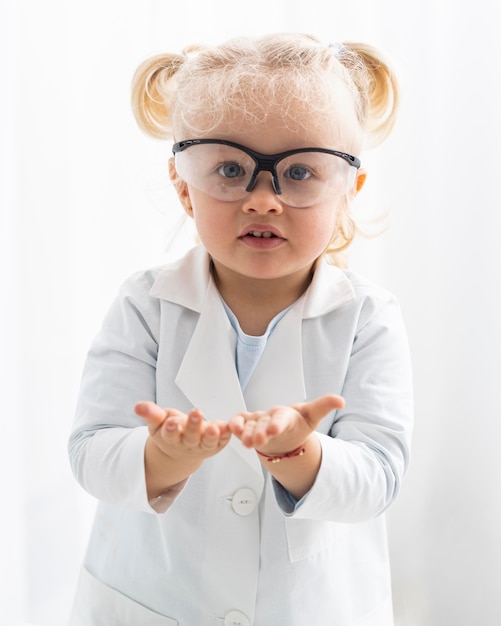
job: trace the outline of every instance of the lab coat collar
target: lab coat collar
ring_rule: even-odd
[[[185,256],[164,268],[157,277],[150,292],[152,296],[175,303],[197,312],[201,312],[207,291],[208,285],[211,281],[210,258],[205,249],[199,245],[189,250]],[[351,283],[342,270],[330,264],[322,258],[317,261],[312,281],[308,289],[304,295],[303,318],[314,318],[326,314],[356,297]]]
[[[157,298],[175,303],[194,311],[201,312],[208,286],[211,281],[210,262],[210,256],[202,246],[195,246],[179,259],[161,270],[156,279],[150,291],[150,295]]]

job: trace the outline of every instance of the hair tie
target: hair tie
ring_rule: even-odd
[[[334,48],[335,50],[335,56],[337,57],[341,56],[344,52],[346,48],[345,47],[342,43],[336,42],[334,43],[330,43],[328,47],[330,48]]]

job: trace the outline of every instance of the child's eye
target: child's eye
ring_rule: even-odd
[[[310,169],[304,166],[299,165],[295,165],[290,167],[284,172],[284,176],[293,180],[300,181],[309,179],[313,175]]]
[[[243,167],[239,163],[235,162],[228,162],[224,163],[217,168],[217,173],[226,178],[235,178],[245,176],[245,171]]]

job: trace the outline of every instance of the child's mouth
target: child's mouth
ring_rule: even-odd
[[[260,232],[262,231],[249,231],[248,236],[260,238],[268,238],[277,237],[272,232],[268,231]]]
[[[269,250],[274,249],[282,245],[286,241],[281,235],[270,230],[262,230],[250,229],[240,237],[241,241],[251,248],[258,250]]]

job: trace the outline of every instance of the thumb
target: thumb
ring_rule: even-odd
[[[306,403],[295,405],[296,410],[304,417],[307,422],[314,426],[331,411],[337,409],[342,409],[345,405],[345,400],[340,396],[328,394]]]
[[[163,423],[167,416],[167,412],[152,401],[144,401],[136,404],[134,408],[136,414],[143,419],[150,427],[157,428]]]

